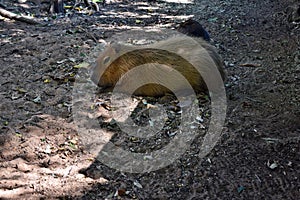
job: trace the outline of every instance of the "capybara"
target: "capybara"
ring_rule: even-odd
[[[146,46],[141,47],[119,44],[109,44],[97,59],[95,65],[92,69],[92,73],[91,80],[106,91],[111,91],[122,76],[119,86],[122,92],[130,92],[122,79],[129,81],[126,83],[144,82],[149,83],[136,89],[133,94],[143,96],[161,96],[171,92],[183,92],[188,88],[185,84],[179,80],[179,76],[174,71],[179,72],[188,82],[196,94],[197,93],[207,90],[207,86],[203,78],[203,76],[209,77],[205,81],[209,81],[220,86],[225,78],[223,63],[215,48],[200,38],[193,38],[185,36],[177,36]],[[134,68],[146,64],[142,70],[132,74],[125,74]],[[161,85],[155,83],[167,83],[168,88]]]

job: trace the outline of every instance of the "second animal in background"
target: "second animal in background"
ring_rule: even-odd
[[[200,37],[209,42],[210,40],[210,36],[209,34],[203,27],[200,23],[192,19],[188,19],[187,21],[183,22],[178,26],[177,31],[178,31],[189,36],[194,37]]]

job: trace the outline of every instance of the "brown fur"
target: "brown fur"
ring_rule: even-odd
[[[217,53],[215,48],[203,40],[199,39],[194,40],[189,37],[181,36],[171,38],[142,48],[117,44],[109,45],[105,50],[98,58],[95,66],[93,70],[91,78],[99,87],[113,89],[120,78],[122,78],[119,86],[122,92],[129,92],[126,84],[122,84],[125,80],[131,83],[138,81],[139,79],[150,83],[135,90],[134,94],[144,96],[163,96],[171,90],[177,92],[184,92],[188,87],[182,82],[178,82],[179,76],[175,73],[171,73],[176,71],[182,74],[192,87],[196,93],[204,91],[208,88],[200,74],[211,77],[208,79],[214,79],[214,77],[208,74],[214,70],[214,66],[216,66],[216,77],[220,77],[217,72],[219,71],[223,80],[225,79],[225,75],[221,59]],[[142,71],[138,71],[131,75],[123,75],[136,67],[150,62]],[[167,88],[157,84],[150,84],[153,79],[157,82],[167,82],[171,87]]]

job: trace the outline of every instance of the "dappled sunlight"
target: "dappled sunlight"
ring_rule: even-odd
[[[1,155],[0,166],[2,166],[0,173],[1,180],[0,183],[0,193],[2,198],[31,198],[37,192],[45,191],[47,195],[52,197],[70,193],[79,194],[84,191],[92,184],[98,183],[103,184],[108,181],[103,178],[96,180],[86,177],[79,171],[88,167],[93,161],[97,153],[93,154],[87,152],[85,147],[82,146],[75,123],[69,123],[64,119],[47,115],[39,115],[29,120],[23,129],[21,134],[15,135],[11,135],[10,141],[1,146]],[[110,137],[102,140],[109,141]]]
[[[172,3],[189,4],[194,3],[194,0],[164,0],[165,2]]]
[[[93,7],[84,1],[64,0],[63,12],[49,14],[50,1],[30,0],[13,1],[9,0],[0,0],[0,7],[15,14],[13,18],[0,12],[0,112],[0,199],[175,199],[295,199],[299,192],[299,145],[300,141],[299,92],[300,41],[299,6],[298,0],[278,1],[230,0],[202,1],[182,0],[138,0],[132,1],[112,0],[105,3],[100,1]],[[182,27],[187,29],[179,33],[192,34],[196,38],[202,25],[207,32],[206,42],[212,46],[208,53],[216,52],[224,59],[217,62],[227,71],[223,75],[227,78],[222,88],[227,92],[223,99],[217,98],[214,92],[209,93],[201,92],[193,99],[186,94],[181,100],[168,93],[161,97],[132,96],[128,99],[119,98],[103,87],[99,88],[91,79],[91,71],[95,66],[94,62],[108,45],[121,44],[147,45],[177,36]],[[185,55],[192,55],[192,64],[198,63],[200,49],[196,50],[186,41],[175,41],[171,46],[163,45],[169,51],[173,49]],[[129,82],[133,82],[142,77],[156,77],[160,80],[167,80],[171,72],[150,74],[143,69],[136,74],[127,74]],[[109,66],[115,54],[104,54],[99,63]],[[227,110],[214,110],[222,99],[228,102]],[[74,97],[77,82],[87,85],[76,93],[83,98]],[[215,122],[221,114],[226,114],[225,124]],[[174,58],[161,56],[166,54],[158,54],[158,61]],[[125,79],[119,79],[121,87],[127,90]],[[113,52],[117,55],[123,47],[116,45]],[[175,86],[179,79],[177,74],[172,82]],[[215,83],[215,76],[205,80]],[[190,18],[197,23],[185,24]],[[172,66],[179,66],[178,62],[173,59]],[[20,20],[19,16],[31,16],[26,19]],[[135,60],[130,57],[125,59],[129,63]],[[209,132],[220,133],[218,138]],[[81,110],[76,107],[85,102]],[[186,109],[193,104],[196,109]],[[38,24],[27,20],[33,18]],[[136,57],[137,62],[145,57]],[[123,32],[130,37],[122,37]],[[148,52],[155,52],[152,47]],[[81,77],[79,72],[86,72]],[[188,29],[183,24],[193,28]],[[111,70],[113,75],[117,70]]]

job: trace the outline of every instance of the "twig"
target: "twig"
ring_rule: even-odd
[[[239,65],[242,67],[260,67],[261,65],[262,64],[248,63],[244,63]]]
[[[85,29],[79,26],[76,27],[83,31],[89,36],[91,37],[91,39],[97,43],[98,43],[98,40],[91,34]]]

